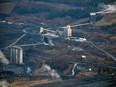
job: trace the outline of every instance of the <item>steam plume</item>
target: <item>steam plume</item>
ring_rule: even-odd
[[[106,11],[112,13],[116,12],[116,5],[102,5],[103,11]]]
[[[7,59],[1,50],[0,51],[0,62],[6,65],[10,64],[9,63],[8,59]]]
[[[50,74],[53,79],[58,79],[56,80],[62,81],[61,77],[60,76],[56,71],[57,70],[51,69],[52,68],[48,65],[44,64],[42,67],[43,71],[46,71]]]
[[[1,82],[0,80],[0,87],[8,87],[8,84],[6,80],[2,80]]]

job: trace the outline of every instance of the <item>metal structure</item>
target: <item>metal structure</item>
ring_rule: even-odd
[[[44,28],[42,27],[40,27],[40,31],[39,32],[40,34],[44,32]]]
[[[90,22],[92,23],[96,22],[96,13],[90,13]]]
[[[56,30],[57,31],[49,30],[53,28],[48,28],[46,29],[42,27],[40,27],[40,29],[39,33],[41,34],[45,31],[47,31],[47,33],[42,35],[45,35],[43,36],[54,37],[63,37],[61,36],[68,37],[72,37],[72,29],[73,27],[77,27],[90,25],[93,23],[85,23],[81,24],[77,24],[69,25],[62,27],[58,27],[58,29],[63,29],[62,31]],[[48,32],[49,32],[49,33],[48,34]]]
[[[116,5],[108,5],[106,9],[98,12],[94,12],[90,13],[90,22],[92,23],[96,22],[96,16],[100,14],[108,14],[116,12]]]
[[[44,45],[47,44],[51,46],[55,46],[54,45],[51,38],[46,36],[44,36]]]
[[[16,45],[11,47],[11,52],[10,63],[16,64],[20,65],[24,63],[23,60],[23,49],[20,47],[32,46],[43,45],[41,44],[46,45],[54,46],[54,45],[51,39],[49,38],[47,38],[48,42],[43,43],[31,44],[30,44]],[[45,37],[44,38],[45,40]]]

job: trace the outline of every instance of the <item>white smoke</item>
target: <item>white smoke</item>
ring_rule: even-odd
[[[104,6],[107,11],[111,12],[115,12],[116,10],[116,5],[106,5]]]
[[[8,87],[8,82],[6,80],[2,80],[1,82],[0,80],[0,87]]]
[[[1,50],[0,51],[0,62],[6,65],[10,64],[9,63],[8,59],[7,59]]]
[[[100,7],[102,8],[102,12],[105,12],[103,11],[107,12],[112,13],[116,12],[116,5],[114,5],[108,4],[110,5],[101,4]]]
[[[42,66],[43,71],[44,71],[48,72],[53,79],[58,79],[56,80],[62,81],[61,77],[60,76],[56,71],[57,70],[51,69],[51,67],[49,65],[45,64]]]

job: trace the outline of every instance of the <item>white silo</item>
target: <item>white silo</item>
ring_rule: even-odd
[[[11,49],[11,57],[10,62],[16,64],[21,64],[19,65],[23,64],[23,49],[20,47],[12,46]]]
[[[72,35],[72,30],[70,25],[67,25],[66,29],[65,27],[63,33],[64,33],[64,37],[71,37]]]

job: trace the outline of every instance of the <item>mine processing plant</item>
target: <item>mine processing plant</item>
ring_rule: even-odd
[[[42,27],[40,27],[40,31],[39,34],[43,35],[44,39],[45,40],[50,44],[52,45],[50,46],[54,46],[54,44],[53,44],[51,39],[49,38],[53,37],[57,37],[64,36],[65,38],[70,37],[70,39],[73,38],[72,35],[72,28],[74,27],[85,26],[93,24],[95,21],[96,23],[96,15],[101,14],[107,14],[111,13],[116,12],[115,10],[116,6],[114,6],[112,10],[109,5],[109,8],[106,9],[98,12],[94,12],[90,13],[90,22],[88,23],[79,24],[73,25],[75,24],[71,25],[69,25],[62,27],[58,27],[63,29],[60,34],[58,29],[58,31],[51,30],[51,28],[46,29]],[[23,64],[23,49],[20,47],[25,46],[31,46],[40,45],[41,43],[37,43],[39,44],[26,44],[14,46],[9,46],[11,47],[11,60],[10,58],[11,63],[17,64],[21,64],[19,65]],[[86,41],[86,38],[81,38],[77,41]],[[47,31],[47,33],[45,34],[41,34],[45,31]],[[14,43],[12,44],[14,45],[17,41],[18,43],[19,39]],[[60,36],[57,36],[57,34],[58,32]],[[46,43],[44,43],[42,44],[46,45]],[[51,33],[48,33],[49,32]],[[22,36],[21,37],[22,39]]]

